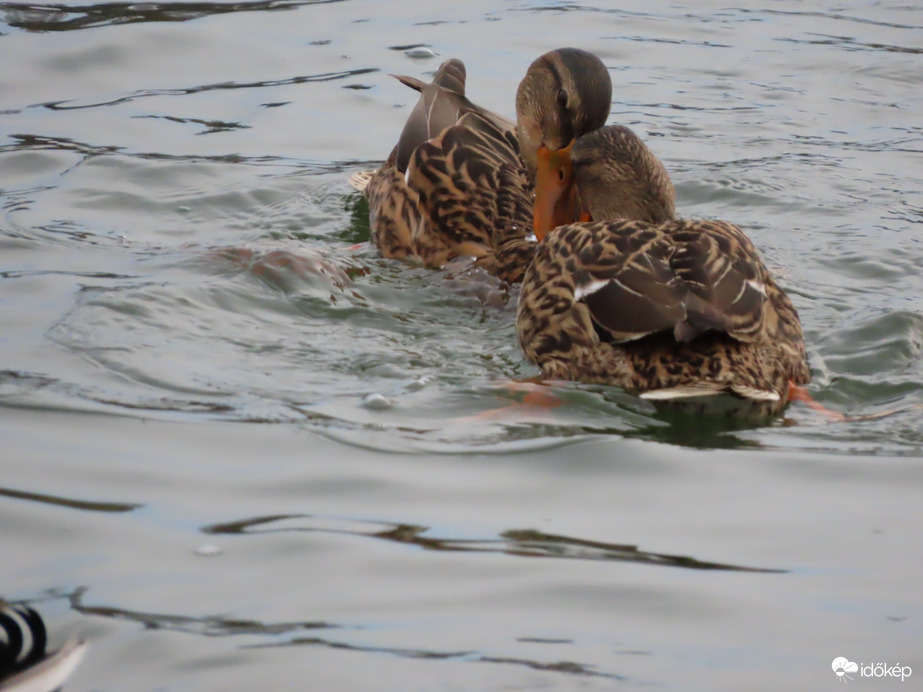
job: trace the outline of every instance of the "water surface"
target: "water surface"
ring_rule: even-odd
[[[0,4],[0,340],[2,596],[34,602],[62,639],[76,633],[92,641],[89,655],[67,690],[372,689],[739,689],[784,684],[799,690],[835,683],[831,659],[911,664],[923,675],[919,488],[923,462],[923,157],[923,12],[909,4],[785,2],[736,9],[720,3],[621,3],[618,9],[561,3],[346,2],[291,2],[62,5]],[[515,86],[535,56],[564,44],[600,54],[614,79],[612,121],[635,128],[672,172],[682,216],[729,219],[746,229],[802,314],[818,401],[852,415],[895,412],[877,419],[831,424],[799,403],[770,426],[731,428],[715,421],[664,418],[648,405],[611,387],[562,387],[562,407],[481,415],[514,402],[497,383],[536,374],[517,348],[513,323],[517,290],[381,259],[368,243],[368,207],[346,182],[351,172],[376,166],[389,152],[415,98],[388,73],[427,76],[448,56],[465,60],[473,100],[512,115]],[[888,690],[900,682],[861,680]]]

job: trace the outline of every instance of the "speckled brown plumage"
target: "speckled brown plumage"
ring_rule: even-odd
[[[419,198],[416,192],[408,187],[404,181],[404,174],[395,167],[396,147],[387,162],[371,176],[363,190],[368,199],[372,240],[383,256],[404,259],[412,258],[417,256],[414,239],[420,232],[420,228],[423,222],[419,210]]]
[[[518,238],[525,238],[531,227],[531,184],[519,157],[518,145],[511,130],[501,131],[478,114],[469,113],[435,138],[421,144],[414,152],[406,173],[407,186],[418,195],[420,212],[423,222],[414,238],[416,254],[429,266],[442,266],[451,258],[459,256],[489,257],[493,254],[497,229],[512,230]]]
[[[694,406],[719,393],[740,398],[740,411],[759,415],[776,413],[786,404],[790,382],[802,385],[810,380],[800,322],[795,308],[762,263],[752,243],[738,227],[724,221],[668,220],[640,220],[612,218],[616,208],[672,209],[672,186],[656,168],[661,164],[648,152],[652,175],[634,175],[627,183],[619,169],[627,141],[624,135],[607,128],[582,140],[574,150],[574,175],[582,206],[598,221],[566,225],[553,231],[540,243],[522,284],[517,319],[519,338],[526,357],[539,365],[544,378],[613,384],[652,400]],[[627,198],[648,201],[638,206]]]
[[[595,219],[631,219],[652,222],[662,222],[675,218],[675,191],[668,172],[660,161],[640,138],[630,128],[620,125],[610,125],[584,135],[576,143],[572,151],[573,175],[579,182],[577,191],[581,206],[585,209],[593,207]],[[599,152],[607,152],[604,157]]]
[[[415,260],[436,268],[458,256],[473,256],[489,272],[510,282],[519,282],[535,248],[529,237],[532,227],[532,171],[529,163],[535,156],[521,150],[523,140],[529,148],[580,135],[603,124],[610,108],[611,86],[606,69],[594,55],[575,49],[558,49],[538,58],[530,67],[519,88],[517,103],[518,135],[513,123],[470,102],[465,96],[465,69],[459,60],[445,61],[429,85],[410,77],[398,78],[422,94],[386,164],[373,174],[363,189],[369,200],[372,240],[384,256]]]

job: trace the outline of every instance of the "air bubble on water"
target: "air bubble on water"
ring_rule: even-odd
[[[421,390],[429,384],[430,378],[426,376],[422,376],[409,382],[406,386],[406,391],[413,392]]]
[[[222,552],[218,546],[210,544],[206,544],[201,546],[194,551],[197,556],[206,557],[214,557],[220,555]]]
[[[408,57],[414,59],[427,59],[435,57],[438,54],[430,48],[425,46],[419,46],[406,50],[404,54]]]
[[[394,405],[392,401],[380,393],[372,393],[364,396],[362,403],[366,408],[374,410],[383,410],[391,408]]]

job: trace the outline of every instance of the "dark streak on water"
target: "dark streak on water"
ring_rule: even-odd
[[[305,5],[325,4],[342,0],[309,0],[287,1],[274,0],[267,2],[231,2],[145,3],[141,4],[123,3],[108,3],[86,6],[70,6],[62,4],[41,4],[0,3],[0,9],[8,26],[30,32],[69,31],[142,22],[183,22],[226,13],[255,12],[266,12],[280,10],[292,10]]]

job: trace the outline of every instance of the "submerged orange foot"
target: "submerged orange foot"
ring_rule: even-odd
[[[819,412],[827,418],[828,422],[844,422],[848,418],[843,414],[833,410],[814,400],[806,387],[790,382],[788,397],[789,404],[794,401],[799,401],[804,403],[812,409]]]
[[[822,414],[830,423],[841,422],[851,422],[877,420],[905,410],[909,407],[890,409],[876,413],[850,416],[830,409],[812,398],[806,387],[790,383],[788,401],[799,401],[804,403],[814,410]]]
[[[564,399],[552,393],[549,386],[536,378],[518,381],[510,380],[499,385],[496,387],[510,397],[515,398],[517,394],[524,393],[520,399],[514,403],[488,410],[465,418],[470,421],[495,421],[510,416],[523,413],[536,414],[546,414],[549,409],[565,404]]]

